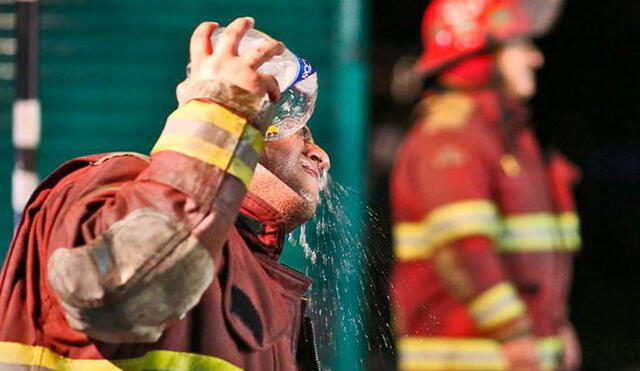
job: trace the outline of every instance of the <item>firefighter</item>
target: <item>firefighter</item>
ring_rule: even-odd
[[[398,152],[391,179],[391,192],[395,259],[391,282],[400,370],[576,370],[580,363],[580,351],[575,332],[567,317],[567,298],[570,285],[573,258],[579,246],[578,220],[570,190],[578,174],[571,164],[557,152],[542,150],[531,129],[525,103],[536,91],[535,72],[545,60],[530,38],[548,29],[560,4],[548,1],[478,0],[434,0],[425,11],[422,25],[423,51],[416,68],[435,82],[416,109],[416,120]]]
[[[275,78],[256,71],[261,64],[284,51],[283,44],[272,39],[238,57],[238,43],[254,23],[253,18],[239,18],[230,23],[214,46],[210,39],[218,24],[207,21],[195,29],[190,42],[191,74],[177,89],[179,108],[171,114],[149,157],[138,154],[114,153],[81,157],[65,163],[42,183],[32,197],[11,246],[0,284],[0,369],[73,370],[136,370],[151,369],[184,370],[287,370],[317,368],[302,296],[310,284],[309,278],[278,263],[285,233],[313,216],[319,198],[320,176],[329,169],[329,157],[314,142],[308,127],[282,139],[265,142],[264,134],[273,116],[273,109],[262,109],[265,95],[274,103],[280,95]]]

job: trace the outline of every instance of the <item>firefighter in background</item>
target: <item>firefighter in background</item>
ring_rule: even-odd
[[[542,151],[531,128],[525,103],[535,92],[535,71],[544,64],[543,56],[529,39],[548,30],[561,5],[550,0],[434,0],[425,11],[422,26],[424,52],[417,64],[418,69],[436,82],[418,106],[416,122],[399,150],[391,180],[395,261],[391,277],[400,370],[574,370],[580,366],[580,351],[575,332],[567,317],[567,302],[573,258],[579,246],[578,222],[570,190],[579,174],[559,153]]]

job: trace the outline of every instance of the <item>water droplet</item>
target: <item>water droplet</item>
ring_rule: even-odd
[[[317,258],[317,252],[312,250],[306,239],[306,223],[301,225],[300,229],[299,242],[303,249],[305,257],[309,259],[313,265],[314,263],[315,265]]]
[[[296,246],[297,241],[296,240],[294,234],[294,230],[287,234],[288,242],[291,246]]]

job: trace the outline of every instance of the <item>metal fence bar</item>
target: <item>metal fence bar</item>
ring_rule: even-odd
[[[335,142],[342,160],[336,167],[338,177],[358,192],[345,207],[355,212],[350,215],[360,221],[366,216],[363,206],[365,198],[366,144],[368,121],[368,74],[366,49],[367,19],[367,0],[336,0],[338,37],[336,46],[337,66],[337,116]],[[365,246],[364,237],[365,230],[360,230],[362,223],[355,223],[353,233],[358,234],[362,243],[358,245],[341,246],[343,258],[359,257],[348,263],[352,266],[352,273],[337,278],[339,292],[349,294],[341,296],[346,300],[340,303],[342,315],[338,316],[338,321],[335,325],[336,341],[336,355],[333,370],[361,370],[365,368],[366,320],[362,320],[365,315],[363,305],[366,301],[363,285],[367,279],[362,260],[365,251],[351,251],[355,249],[361,249]]]
[[[12,204],[16,225],[19,221],[24,207],[38,183],[36,157],[40,136],[41,109],[38,97],[39,75],[39,19],[38,8],[39,4],[37,0],[18,0],[16,4],[16,37],[15,80],[16,94],[13,109],[13,124],[12,129],[15,161],[12,179]]]

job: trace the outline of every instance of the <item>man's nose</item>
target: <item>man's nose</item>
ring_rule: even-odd
[[[330,159],[328,155],[324,150],[314,143],[308,146],[307,155],[310,159],[316,163],[319,169],[323,172],[329,171],[330,165]]]

